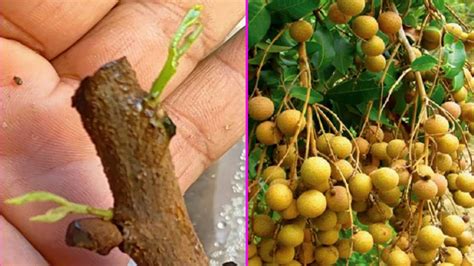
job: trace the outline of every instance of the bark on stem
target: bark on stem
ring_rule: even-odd
[[[119,247],[124,252],[130,255],[138,265],[207,265],[208,261],[202,246],[195,233],[176,179],[169,150],[170,138],[174,131],[174,127],[160,106],[152,106],[146,99],[147,93],[140,88],[135,73],[126,59],[123,58],[103,66],[94,75],[83,80],[73,99],[73,106],[79,111],[84,126],[91,138],[101,159],[114,199],[114,215],[112,221],[122,233],[123,241]]]

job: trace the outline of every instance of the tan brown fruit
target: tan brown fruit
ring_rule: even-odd
[[[457,243],[460,247],[471,246],[473,241],[471,240],[473,239],[472,232],[467,230],[463,232],[457,237]]]
[[[284,169],[278,166],[274,165],[268,167],[263,170],[262,175],[263,180],[265,180],[265,182],[269,184],[270,183],[274,180],[279,179],[286,179],[286,173]]]
[[[461,116],[462,120],[469,122],[474,122],[474,103],[470,102],[461,105]]]
[[[260,237],[272,237],[275,229],[275,222],[267,215],[262,215],[256,215],[253,220],[253,225],[252,227],[254,234]]]
[[[339,254],[337,248],[333,246],[320,246],[315,248],[314,254],[315,260],[320,265],[331,265],[336,263],[339,257]]]
[[[282,184],[274,184],[269,187],[265,195],[265,197],[267,204],[272,210],[279,211],[283,210],[289,207],[291,203],[293,198],[293,194],[291,190],[286,185]]]
[[[297,208],[296,201],[297,200],[293,199],[289,207],[288,207],[280,212],[280,216],[281,215],[283,219],[289,220],[297,218],[299,215],[298,209]]]
[[[437,147],[439,152],[450,154],[458,150],[459,144],[459,140],[455,135],[448,133],[450,134],[445,134],[444,136],[437,138],[436,139]]]
[[[421,42],[421,46],[425,49],[430,51],[435,49],[439,47],[439,44],[437,43],[425,41],[424,40]]]
[[[372,235],[369,232],[365,231],[360,231],[356,233],[355,233],[352,238],[353,244],[353,250],[362,254],[366,253],[372,249],[374,243]]]
[[[466,229],[466,225],[461,217],[457,215],[448,215],[441,220],[441,228],[444,234],[445,234],[452,237],[457,237],[461,235],[465,230]]]
[[[445,237],[443,233],[439,228],[432,225],[427,225],[420,229],[420,230],[418,234],[417,240],[420,246],[427,250],[440,248],[439,247],[443,244]]]
[[[402,193],[398,187],[396,187],[390,190],[382,192],[384,193],[379,193],[379,197],[381,201],[382,201],[388,205],[393,207],[399,204],[400,202]]]
[[[471,135],[474,135],[474,122],[469,122],[468,126],[468,130]]]
[[[440,172],[444,172],[449,170],[451,167],[453,162],[451,156],[447,155],[449,154],[441,153],[437,153],[436,157],[435,158],[435,169]]]
[[[437,188],[437,192],[436,196],[440,197],[446,193],[448,185],[448,181],[447,180],[443,175],[439,174],[435,174],[433,178],[431,180],[436,184]]]
[[[303,243],[304,237],[304,233],[303,229],[299,226],[294,224],[289,224],[282,226],[277,236],[277,242],[285,246],[291,247],[295,247]]]
[[[341,212],[349,209],[350,203],[350,199],[347,191],[345,187],[341,186],[334,186],[333,188],[329,190],[325,193],[327,205],[330,210],[337,212]]]
[[[414,192],[418,199],[423,200],[431,200],[435,198],[437,194],[438,191],[437,186],[435,182],[431,180],[425,180],[421,179],[417,181],[416,181],[413,186],[412,188]]]
[[[339,181],[344,180],[342,179],[347,179],[353,175],[354,169],[350,163],[346,160],[342,159],[335,162],[331,166],[331,176],[335,179]]]
[[[408,254],[401,250],[396,249],[392,251],[391,251],[388,256],[387,263],[388,266],[401,266],[410,265],[410,259],[408,255]]]
[[[367,210],[368,206],[368,205],[367,201],[354,201],[356,200],[352,201],[352,209],[356,212],[363,212]]]
[[[387,153],[387,149],[388,143],[384,142],[373,143],[370,149],[370,154],[375,158],[379,160],[388,160],[389,158]]]
[[[367,213],[371,222],[376,223],[384,222],[388,220],[393,216],[393,211],[391,207],[386,204],[382,202],[376,202],[376,204],[375,204],[367,210]]]
[[[438,254],[438,249],[428,249],[426,250],[422,248],[418,245],[417,247],[416,245],[413,251],[416,260],[422,263],[429,263],[433,261],[436,257]]]
[[[368,228],[369,233],[373,236],[374,243],[381,244],[387,243],[392,237],[392,231],[391,227],[384,223],[373,223],[375,224],[370,224]]]
[[[354,177],[349,180],[349,189],[353,198],[360,201],[368,198],[369,194],[372,189],[372,183],[371,178],[367,175],[362,173],[358,173],[353,176]]]
[[[363,165],[362,169],[363,173],[364,173],[368,175],[369,175],[374,171],[378,169],[378,166],[371,164],[367,164],[369,165]]]
[[[377,32],[379,28],[377,21],[371,16],[367,16],[363,15],[355,18],[352,22],[352,29],[354,33],[358,36],[363,39],[368,40],[374,36]]]
[[[295,248],[293,247],[284,246],[280,246],[276,249],[275,254],[275,260],[274,262],[278,264],[284,264],[288,263],[292,261],[295,255]]]
[[[317,217],[322,214],[325,210],[327,205],[326,198],[322,193],[316,190],[307,190],[298,197],[297,202],[297,208],[301,215],[309,218],[313,218]]]
[[[316,141],[316,145],[319,151],[323,153],[324,154],[329,155],[330,153],[329,144],[330,146],[330,141],[334,136],[334,134],[330,133],[326,133],[319,136]]]
[[[298,130],[298,125],[301,118],[300,128],[301,131],[305,126],[306,125],[306,121],[304,117],[299,110],[290,109],[285,111],[278,115],[276,119],[276,123],[278,128],[284,135],[288,136],[292,136],[296,134]]]
[[[367,155],[369,151],[370,145],[367,140],[361,137],[356,137],[352,142],[354,149],[354,153],[357,153],[357,149],[359,151],[361,155]]]
[[[290,25],[290,27],[289,32],[291,37],[296,41],[299,42],[305,42],[311,38],[313,34],[313,27],[309,22],[302,20],[294,22]]]
[[[248,257],[250,258],[256,255],[257,253],[257,249],[256,245],[252,243],[253,244],[249,244],[248,247]]]
[[[345,14],[349,16],[354,16],[359,14],[364,10],[365,6],[365,1],[363,0],[337,0],[337,6],[340,11]]]
[[[384,52],[385,48],[385,44],[383,40],[379,37],[375,35],[367,41],[363,41],[361,45],[361,48],[364,54],[368,56],[376,56],[380,55]]]
[[[407,250],[410,246],[410,237],[408,233],[404,232],[400,233],[400,234],[396,243],[396,246],[400,248],[402,250]]]
[[[446,253],[444,257],[444,261],[448,263],[451,263],[455,265],[461,265],[463,258],[462,254],[457,248],[453,247],[447,247],[446,249]]]
[[[418,143],[415,143],[413,150],[413,154],[415,158],[421,158],[422,154],[423,155],[425,147],[424,143],[420,142],[416,142]]]
[[[261,258],[259,256],[255,256],[251,258],[249,258],[248,262],[248,266],[261,266],[263,265],[262,262]]]
[[[368,70],[372,72],[380,72],[384,70],[386,65],[386,60],[384,56],[383,55],[379,55],[377,56],[367,56],[365,59],[365,66],[367,69]]]
[[[460,173],[457,178],[456,181],[456,187],[460,190],[464,192],[469,192],[474,191],[474,176],[468,173]]]
[[[253,119],[258,121],[262,121],[267,119],[271,117],[274,111],[274,105],[272,100],[267,97],[261,96],[256,96],[249,100],[248,105],[248,110],[249,116]]]
[[[461,87],[459,90],[453,93],[453,97],[456,102],[460,103],[466,100],[468,93],[466,88],[465,87]]]
[[[275,123],[271,121],[266,121],[259,124],[256,129],[256,133],[255,134],[258,141],[263,144],[268,145],[272,145],[277,144],[281,141],[282,137],[282,136],[281,132],[277,128]]]
[[[276,241],[272,239],[263,239],[261,243],[259,245],[258,254],[263,261],[268,262],[272,262],[274,258],[274,253],[273,251],[276,244]]]
[[[374,125],[370,125],[366,130],[366,138],[370,144],[371,143],[379,142],[383,141],[384,137],[384,133],[382,129]]]
[[[408,153],[408,148],[404,140],[398,139],[394,139],[388,143],[386,150],[388,156],[393,159],[402,158],[404,158]]]
[[[441,107],[446,110],[449,114],[456,119],[460,117],[461,113],[461,108],[459,104],[455,102],[451,101],[449,101],[442,104]]]
[[[351,16],[349,16],[340,11],[337,5],[337,3],[333,3],[329,8],[328,13],[328,18],[335,24],[344,24],[348,22],[351,18]]]
[[[381,31],[387,34],[394,34],[398,32],[401,29],[402,25],[402,20],[400,16],[396,13],[391,11],[389,11],[381,13],[377,20]]]
[[[398,185],[399,177],[396,171],[390,168],[386,167],[382,167],[372,172],[370,175],[373,184],[377,189],[381,191],[385,191],[390,190],[394,188]]]
[[[337,216],[335,212],[331,210],[327,209],[323,214],[312,220],[313,224],[318,230],[325,231],[332,229],[336,226],[337,222]]]
[[[425,121],[424,124],[424,129],[427,134],[437,136],[442,136],[442,135],[447,133],[449,129],[449,124],[448,120],[444,117],[436,114],[437,115],[432,116]]]
[[[304,161],[301,167],[301,176],[304,183],[311,186],[315,186],[321,183],[328,181],[331,175],[331,166],[324,158],[320,157],[310,157]]]
[[[407,169],[407,161],[402,159],[398,159],[400,160],[396,160],[391,163],[390,167],[396,171],[399,176],[399,183],[398,185],[406,186],[408,183],[409,178],[410,174]]]
[[[288,168],[293,165],[293,164],[297,159],[297,155],[296,150],[294,146],[290,146],[289,151],[288,150],[288,145],[284,144],[286,145],[278,145],[274,152],[274,155],[275,161],[279,162],[279,161],[283,159],[283,161],[281,165],[283,167]],[[284,157],[287,152],[288,152],[287,156],[285,157]]]
[[[347,157],[351,154],[352,148],[352,143],[346,137],[340,136],[336,136],[330,139],[330,146],[332,150],[337,157],[341,159],[343,159]]]
[[[318,231],[317,234],[317,238],[320,243],[324,245],[332,245],[336,243],[339,237],[339,231],[341,231],[337,228],[332,228],[332,229],[325,231]]]
[[[351,246],[351,240],[349,239],[340,239],[335,245],[338,250],[339,256],[339,258],[344,259],[349,259],[352,253]]]

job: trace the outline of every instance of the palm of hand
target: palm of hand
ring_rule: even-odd
[[[74,2],[54,3],[39,1],[35,7],[34,1],[4,3],[0,19],[5,26],[0,31],[0,56],[4,63],[0,76],[0,202],[0,225],[2,229],[0,242],[6,243],[0,261],[1,265],[39,265],[49,263],[56,265],[118,265],[126,263],[128,258],[116,250],[105,258],[84,250],[68,248],[64,243],[65,229],[72,216],[54,225],[28,222],[28,217],[42,213],[53,205],[37,203],[13,208],[2,203],[5,199],[36,190],[50,191],[74,201],[100,207],[111,207],[112,199],[100,161],[88,136],[82,127],[78,113],[71,106],[71,98],[81,78],[92,73],[102,64],[125,55],[135,68],[143,88],[148,88],[165,60],[168,41],[184,13],[193,3],[177,6],[170,3],[122,3],[114,7],[115,1],[96,1],[85,6]],[[206,33],[191,49],[188,56],[183,57],[177,74],[166,91],[165,107],[179,129],[171,144],[173,159],[181,187],[184,191],[209,164],[229,148],[243,133],[244,121],[244,39],[241,33],[211,55],[206,56],[218,46],[243,14],[242,1],[210,1],[206,6],[203,19]],[[13,81],[13,76],[20,76],[24,84],[16,85]],[[67,15],[68,21],[62,21]]]

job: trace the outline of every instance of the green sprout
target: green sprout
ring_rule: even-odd
[[[169,81],[176,72],[178,66],[178,62],[182,55],[190,48],[192,44],[198,37],[202,31],[203,27],[199,19],[203,6],[201,5],[195,5],[186,15],[180,25],[171,42],[168,52],[168,56],[164,66],[158,77],[153,84],[149,96],[152,101],[157,99]],[[191,32],[187,33],[190,28],[193,28]]]
[[[48,192],[40,191],[34,191],[36,192],[31,192],[24,195],[6,200],[5,203],[13,205],[20,205],[31,202],[43,202],[50,201],[62,206],[55,208],[51,209],[44,214],[31,217],[29,221],[43,222],[48,223],[52,223],[60,220],[70,213],[87,214],[96,216],[105,220],[109,220],[113,218],[113,213],[111,209],[101,209],[81,204],[71,202],[62,197]]]

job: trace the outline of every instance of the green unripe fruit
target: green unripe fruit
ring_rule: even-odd
[[[460,190],[464,192],[469,192],[474,191],[474,176],[468,173],[460,173],[457,178],[456,181],[456,187]]]
[[[340,11],[345,14],[349,16],[354,16],[359,14],[364,10],[365,6],[365,0],[337,0],[337,6]]]
[[[377,21],[373,17],[369,16],[366,16],[362,15],[364,16],[359,16],[355,18],[352,22],[352,29],[354,33],[358,36],[363,39],[368,40],[374,36],[378,32],[379,28]]]
[[[432,50],[435,49],[440,46],[441,40],[441,33],[439,29],[434,27],[428,27],[423,31],[422,40],[422,47],[428,50]]]
[[[315,186],[324,182],[328,181],[331,175],[331,167],[329,163],[325,159],[321,157],[310,157],[304,161],[301,167],[301,176],[304,183],[311,186]]]
[[[372,249],[374,241],[372,235],[366,231],[360,231],[356,233],[355,233],[352,238],[353,244],[353,250],[362,254],[366,253]]]
[[[415,182],[412,189],[418,199],[423,200],[431,200],[435,198],[437,194],[438,190],[437,186],[435,182],[431,180],[422,180],[422,179]]]
[[[274,105],[272,101],[272,100],[267,97],[260,96],[256,96],[249,100],[248,105],[248,110],[249,116],[253,119],[258,121],[262,121],[267,119],[271,117],[274,111]]]
[[[375,224],[370,224],[368,228],[369,233],[372,235],[374,243],[381,244],[387,243],[392,237],[392,231],[391,227],[384,223],[373,223]]]
[[[278,243],[279,243],[285,246],[291,247],[295,247],[303,243],[304,237],[304,230],[300,226],[292,224],[288,224],[283,226],[282,227],[278,234],[277,239]]]
[[[313,34],[313,27],[309,22],[302,20],[294,22],[290,25],[289,33],[290,31],[290,35],[295,41],[300,42],[305,42],[311,38]]]
[[[420,246],[427,250],[440,248],[443,243],[445,237],[443,233],[439,228],[432,225],[427,225],[420,229],[419,233],[418,234],[417,240]]]
[[[455,135],[448,133],[450,134],[446,134],[443,136],[435,139],[437,144],[438,151],[444,153],[449,154],[454,152],[458,150],[459,144],[459,140]]]
[[[330,139],[330,145],[334,153],[338,158],[343,159],[347,157],[351,154],[352,148],[352,143],[346,137],[340,136],[336,136]]]
[[[387,146],[387,150],[386,151],[388,156],[393,159],[400,158],[404,158],[408,153],[408,148],[404,140],[398,139],[394,139],[389,142]]]
[[[283,210],[289,207],[293,199],[293,194],[292,192],[287,185],[281,184],[272,184],[268,189],[265,195],[265,197],[267,204],[272,210],[279,211]]]
[[[344,24],[348,22],[351,18],[352,17],[345,14],[340,11],[337,5],[337,3],[333,3],[329,8],[328,13],[328,18],[335,24]]]
[[[441,228],[444,234],[445,234],[452,237],[457,237],[461,235],[465,230],[466,229],[466,225],[461,217],[456,215],[449,215],[441,219]]]
[[[281,133],[277,128],[275,123],[271,121],[266,121],[259,124],[256,129],[256,137],[259,142],[266,145],[272,145],[276,144],[280,142],[282,138],[282,134]]]
[[[367,41],[362,42],[361,47],[362,51],[368,56],[376,56],[380,55],[384,52],[385,48],[385,44],[383,40],[379,37],[375,35]]]
[[[383,55],[379,55],[377,56],[367,56],[365,59],[365,66],[367,69],[368,70],[372,72],[380,72],[384,70],[386,65],[386,60],[384,56]]]
[[[431,135],[440,136],[446,134],[449,130],[449,124],[448,120],[444,117],[440,115],[434,115],[427,119],[424,123],[424,129],[427,134]]]
[[[286,173],[284,169],[278,166],[274,165],[275,166],[270,166],[264,169],[262,175],[263,180],[268,184],[277,179],[286,179]]]
[[[356,200],[364,200],[368,198],[369,194],[372,190],[372,183],[371,179],[368,175],[361,173],[357,173],[353,178],[349,180],[349,189],[353,198]]]
[[[326,198],[320,191],[314,190],[307,190],[300,195],[297,200],[297,208],[300,214],[304,216],[309,218],[313,218],[317,217],[323,213],[326,209],[327,203]]]
[[[398,185],[399,179],[399,177],[396,171],[390,168],[386,167],[381,168],[374,171],[369,175],[372,180],[373,185],[379,190],[384,191],[390,190],[394,188]]]
[[[345,187],[339,186],[334,186],[333,188],[329,190],[325,193],[327,205],[329,209],[336,212],[340,212],[348,210],[350,205],[350,199],[347,191]]]
[[[401,29],[402,25],[402,20],[400,16],[396,13],[391,11],[387,11],[380,14],[377,21],[379,25],[381,31],[385,33],[386,34],[394,34],[398,32]]]
[[[288,136],[292,136],[296,134],[298,130],[298,125],[301,118],[301,121],[299,129],[301,130],[305,127],[306,123],[306,121],[304,117],[300,111],[298,110],[291,109],[285,111],[278,115],[276,122],[278,128],[284,135]]]

